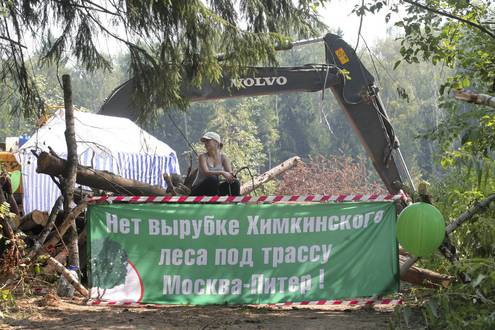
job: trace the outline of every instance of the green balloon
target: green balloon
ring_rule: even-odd
[[[402,247],[416,257],[420,257],[429,256],[438,249],[445,237],[445,225],[443,217],[440,211],[430,204],[421,202],[410,205],[403,210],[399,216],[397,224],[397,238]]]
[[[10,173],[9,172],[11,182],[12,190],[12,192],[16,192],[18,189],[20,185],[21,176],[21,172],[18,170],[17,170]]]

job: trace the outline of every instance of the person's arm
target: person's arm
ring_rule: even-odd
[[[223,154],[221,154],[221,158],[223,167],[227,175],[224,175],[225,179],[226,177],[227,182],[232,183],[235,179],[232,169],[231,163],[227,156]]]

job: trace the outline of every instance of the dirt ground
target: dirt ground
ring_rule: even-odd
[[[394,316],[393,307],[386,305],[371,307],[353,306],[329,306],[280,308],[264,306],[177,306],[139,307],[131,308],[127,307],[91,306],[86,305],[82,299],[64,300],[51,293],[43,297],[17,299],[16,303],[17,307],[6,312],[0,320],[0,329],[136,329],[295,329],[391,329],[391,321]]]

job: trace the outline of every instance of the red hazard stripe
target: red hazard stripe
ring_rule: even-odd
[[[354,201],[358,201],[362,199],[363,195],[361,194],[357,194],[357,196],[356,194],[352,200]]]
[[[269,196],[264,195],[263,196],[259,196],[258,201],[258,202],[262,202],[266,200],[268,197]]]
[[[351,306],[362,305],[387,304],[391,304],[395,305],[402,304],[402,300],[398,299],[397,300],[389,299],[376,300],[370,299],[355,299],[351,300],[320,300],[316,301],[286,302],[270,304],[268,306],[283,306],[288,307],[296,305],[306,306],[313,305],[347,305]],[[138,302],[126,301],[109,301],[95,300],[91,300],[87,302],[89,305],[116,306],[123,306],[146,307],[162,307],[165,305],[155,304],[147,304]]]
[[[353,195],[291,195],[285,196],[281,195],[271,196],[248,196],[250,195],[241,196],[156,196],[97,196],[89,198],[87,202],[127,202],[131,203],[140,202],[151,202],[202,203],[214,203],[220,201],[227,203],[232,203],[243,202],[241,203],[251,202],[255,203],[288,201],[293,202],[303,201],[316,202],[347,202],[370,201],[387,201],[406,198],[405,194],[391,195],[380,195],[376,194],[368,195],[359,194]]]

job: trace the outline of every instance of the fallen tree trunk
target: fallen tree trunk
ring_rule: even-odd
[[[90,167],[78,165],[76,181],[79,184],[106,191],[112,192],[123,195],[168,195],[164,188],[157,186],[153,186],[139,181],[127,179],[109,172],[105,171],[96,170]],[[60,158],[55,157],[43,151],[38,157],[37,164],[37,172],[47,174],[53,176],[57,176],[62,174],[64,170],[66,161]]]
[[[413,284],[433,288],[441,286],[447,288],[454,277],[442,274],[426,269],[414,266],[412,266],[403,274],[401,274],[400,279],[403,281]],[[399,261],[400,265],[404,264],[408,258],[407,256],[399,255]]]
[[[255,189],[278,176],[296,165],[301,161],[300,157],[296,156],[289,159],[274,167],[268,171],[255,178],[254,179],[254,184],[250,180],[250,182],[241,186],[240,190],[241,196],[249,193]]]

